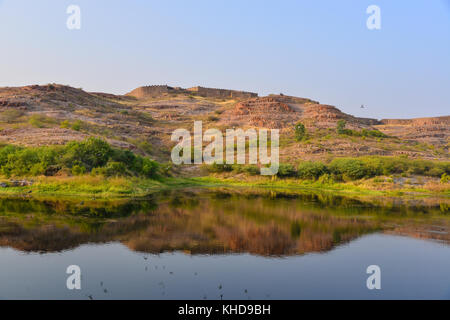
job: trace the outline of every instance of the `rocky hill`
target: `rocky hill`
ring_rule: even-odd
[[[337,121],[342,120],[347,121],[349,128],[355,129],[360,128],[367,128],[380,123],[375,119],[369,119],[357,118],[342,112],[334,106],[324,105],[309,99],[294,97],[275,95],[270,96],[245,100],[237,103],[234,108],[225,112],[222,121],[226,124],[230,124],[242,126],[250,126],[282,129],[291,128],[296,123],[300,121],[311,127],[318,128],[330,128],[336,126]]]
[[[419,158],[449,159],[450,116],[404,120],[390,119],[381,120],[360,118],[344,113],[334,106],[324,105],[310,99],[280,95],[259,97],[254,93],[239,91],[198,87],[187,89],[165,86],[151,86],[138,88],[125,95],[116,95],[105,93],[91,93],[68,86],[50,84],[42,86],[35,85],[10,88],[0,88],[0,141],[5,143],[32,145],[62,144],[72,140],[79,140],[91,135],[103,137],[116,146],[131,149],[139,153],[147,154],[159,160],[168,161],[172,144],[170,134],[177,128],[191,129],[194,120],[204,120],[204,127],[216,127],[222,129],[233,127],[277,128],[281,130],[281,161],[297,161],[301,159],[319,159],[338,156],[387,155],[406,155]],[[293,127],[298,121],[306,125],[308,138],[302,142],[295,141]],[[338,120],[345,120],[350,134],[344,135],[335,133]],[[387,136],[366,136],[362,130],[382,132]]]

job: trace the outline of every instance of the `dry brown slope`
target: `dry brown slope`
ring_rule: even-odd
[[[101,93],[89,93],[79,89],[61,85],[52,85],[40,86],[35,85],[23,87],[0,88],[0,141],[9,143],[31,145],[61,144],[71,140],[78,140],[90,135],[102,136],[118,146],[142,151],[141,144],[148,141],[156,152],[163,152],[163,158],[167,161],[172,143],[170,139],[171,132],[176,128],[192,128],[193,120],[204,120],[204,127],[215,127],[222,128],[236,127],[277,128],[282,130],[282,148],[281,152],[283,159],[309,158],[318,159],[331,156],[396,155],[406,154],[415,157],[442,158],[442,152],[447,152],[450,133],[450,116],[444,117],[399,120],[382,120],[358,118],[342,112],[334,106],[324,105],[309,99],[279,95],[246,99],[224,99],[196,96],[186,93],[172,95],[165,92],[142,98]],[[359,131],[363,129],[377,129],[390,136],[398,137],[400,139],[363,139],[359,137],[348,137],[336,135],[336,125],[339,120],[346,120],[348,128]],[[293,126],[300,121],[306,125],[310,136],[308,143],[296,143],[293,138]],[[69,128],[60,128],[60,123],[65,120],[72,122],[79,120],[85,125],[80,132]],[[42,115],[52,120],[41,127],[30,125],[28,121],[34,115]],[[425,144],[441,149],[441,155],[436,155],[433,149]],[[17,114],[17,119],[6,119],[12,114]]]

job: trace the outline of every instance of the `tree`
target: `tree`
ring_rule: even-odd
[[[70,142],[65,146],[65,150],[64,155],[62,160],[65,165],[69,168],[77,164],[82,165],[89,170],[93,168],[105,166],[111,156],[113,151],[109,144],[105,141],[94,137],[91,137],[81,142],[74,141]]]
[[[343,134],[345,133],[346,121],[344,120],[339,120],[337,123],[337,133],[339,134]]]
[[[295,137],[297,141],[302,141],[306,136],[306,130],[305,126],[301,123],[297,123],[294,128],[295,128]]]

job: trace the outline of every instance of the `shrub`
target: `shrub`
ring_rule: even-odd
[[[65,120],[60,123],[60,128],[66,129],[70,127],[70,124],[68,120]]]
[[[304,162],[300,163],[297,167],[297,175],[299,178],[316,180],[317,179],[321,176],[329,172],[327,168],[323,163],[319,162],[307,161],[309,162]]]
[[[18,119],[24,115],[24,113],[22,110],[14,109],[10,109],[3,111],[0,115],[0,119],[5,122],[10,123],[16,122]]]
[[[337,123],[337,128],[336,130],[338,134],[343,134],[345,133],[346,121],[344,120],[339,120]]]
[[[46,171],[46,166],[42,163],[37,163],[32,166],[31,166],[30,170],[30,174],[33,176],[44,175]]]
[[[109,177],[114,176],[121,176],[125,175],[127,170],[125,164],[121,162],[111,161],[110,161],[105,168],[104,174]]]
[[[25,149],[16,149],[14,153],[7,154],[7,162],[2,166],[1,170],[3,174],[9,177],[10,175],[22,176],[31,175],[31,170],[34,166],[40,162],[37,152],[33,148]]]
[[[71,128],[76,131],[80,131],[82,126],[82,122],[81,120],[77,120],[72,124]]]
[[[318,180],[319,183],[326,184],[331,184],[335,183],[335,182],[332,176],[331,175],[326,173],[327,174],[322,175]]]
[[[148,178],[156,178],[158,169],[158,163],[155,161],[151,160],[147,158],[142,158],[143,160],[142,165],[143,163],[141,173]]]
[[[91,175],[94,176],[106,176],[106,168],[104,167],[101,167],[97,168],[93,168],[91,171]]]
[[[426,175],[434,177],[442,177],[445,173],[445,172],[444,168],[440,167],[431,167],[426,171]]]
[[[260,173],[260,170],[258,166],[254,165],[242,165],[236,164],[231,166],[234,172],[239,173],[245,173],[251,175],[256,175]]]
[[[121,150],[113,148],[106,142],[100,139],[92,137],[80,142],[73,141],[64,146],[53,146],[33,148],[27,148],[12,146],[5,146],[0,148],[0,174],[7,176],[16,176],[39,175],[41,174],[52,175],[60,170],[68,170],[74,175],[80,175],[90,172],[95,175],[100,174],[108,176],[117,175],[127,175],[131,174],[140,175],[150,178],[157,178],[161,171],[159,164],[154,161],[144,157],[136,155],[128,150]]]
[[[244,172],[250,175],[256,175],[260,174],[260,170],[258,166],[254,165],[245,165],[243,169]]]
[[[362,131],[360,133],[361,136],[366,137],[372,137],[385,138],[388,136],[378,130],[374,130],[362,129]]]
[[[441,179],[441,183],[449,183],[450,181],[450,176],[445,173],[443,175],[442,173]]]
[[[224,164],[219,164],[215,162],[214,163],[208,166],[207,165],[207,170],[210,172],[214,173],[229,172],[233,170],[233,166],[229,164],[223,163]]]
[[[51,118],[49,118],[43,115],[39,115],[35,114],[29,118],[28,123],[33,126],[37,128],[43,128],[47,125],[45,124],[50,124],[55,122],[55,120]]]
[[[72,167],[71,173],[74,175],[82,175],[86,172],[86,168],[84,166],[76,165]]]
[[[153,151],[153,147],[151,143],[149,142],[144,138],[139,138],[135,139],[129,139],[128,141],[136,146],[143,151],[148,154],[151,154]]]
[[[296,170],[293,165],[289,164],[281,164],[280,163],[279,168],[277,175],[279,177],[292,177],[296,176],[297,173]]]
[[[336,159],[331,162],[329,168],[331,173],[336,174],[334,175],[341,176],[345,180],[355,180],[370,176],[368,168],[361,160],[355,159],[347,159],[343,158],[341,159]]]
[[[301,123],[297,123],[294,128],[295,132],[295,137],[297,141],[302,141],[306,136],[306,130],[305,126]]]
[[[89,170],[96,167],[100,167],[104,166],[108,162],[109,158],[112,154],[112,149],[108,143],[103,140],[96,138],[91,137],[82,142],[71,142],[66,145],[64,153],[63,162],[67,167],[71,167],[73,163],[82,164]]]
[[[128,168],[133,171],[138,171],[141,169],[136,167],[136,161],[137,157],[134,153],[129,150],[115,149],[113,149],[110,155],[110,159],[115,162],[119,162],[123,163],[128,164]]]
[[[28,121],[28,123],[34,127],[39,128],[45,127],[44,126],[40,120],[39,120],[38,116],[34,115],[33,116],[32,115]]]

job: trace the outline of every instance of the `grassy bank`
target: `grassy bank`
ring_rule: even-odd
[[[83,176],[61,177],[34,177],[32,181],[32,185],[0,188],[0,195],[5,196],[22,196],[45,197],[76,197],[80,199],[88,199],[92,198],[101,199],[112,199],[143,197],[153,193],[168,189],[172,189],[192,186],[197,183],[190,180],[178,178],[163,178],[156,180],[134,177],[111,177],[84,175]]]
[[[61,177],[33,177],[33,185],[0,188],[0,196],[54,197],[75,197],[81,199],[112,199],[144,197],[156,192],[175,189],[200,187],[209,188],[220,187],[243,188],[262,188],[300,190],[305,190],[313,192],[329,192],[342,195],[355,196],[380,197],[380,196],[405,198],[410,197],[435,197],[450,198],[450,184],[444,184],[436,182],[427,182],[421,185],[414,186],[406,184],[402,186],[395,183],[387,176],[384,180],[380,178],[338,183],[328,183],[317,181],[294,179],[282,179],[257,176],[233,176],[219,175],[191,178],[161,178],[157,180],[135,177],[111,177],[85,175],[81,176]]]
[[[416,185],[395,183],[393,178],[387,177],[379,177],[371,179],[367,179],[348,182],[329,182],[308,180],[304,180],[293,178],[282,179],[257,176],[214,175],[212,176],[195,178],[191,179],[197,184],[207,186],[219,186],[250,187],[257,187],[281,189],[303,189],[321,191],[329,191],[337,194],[348,195],[382,196],[397,197],[418,197],[437,196],[445,198],[450,197],[450,184],[433,181],[429,181]]]
[[[314,191],[326,191],[346,195],[354,195],[402,197],[424,197],[429,196],[450,197],[450,162],[416,160],[399,157],[380,157],[338,158],[326,163],[318,162],[300,162],[296,164],[281,164],[277,175],[270,177],[261,176],[259,167],[255,166],[225,165],[227,164],[206,166],[209,175],[195,178],[174,178],[171,166],[159,163],[146,157],[135,154],[128,150],[116,149],[101,139],[89,138],[83,141],[72,141],[64,146],[26,147],[7,145],[0,147],[0,195],[13,196],[98,198],[109,199],[143,197],[162,190],[193,187],[214,187],[219,186],[288,189],[304,189]]]

